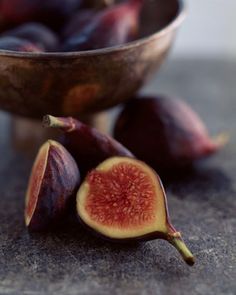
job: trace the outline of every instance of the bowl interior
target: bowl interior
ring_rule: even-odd
[[[139,37],[141,38],[149,36],[163,29],[167,26],[173,21],[174,21],[182,9],[183,5],[182,1],[172,0],[147,0],[144,6],[141,16],[141,24],[140,28],[141,28]]]
[[[140,20],[140,24],[139,33],[138,37],[134,41],[127,43],[108,48],[108,47],[100,49],[94,50],[75,52],[44,52],[36,53],[8,51],[0,49],[0,55],[9,55],[25,57],[35,57],[35,58],[55,56],[58,57],[73,56],[77,55],[82,56],[89,54],[90,55],[102,53],[115,49],[123,48],[127,45],[131,45],[134,44],[141,39],[151,36],[158,33],[158,32],[167,27],[180,15],[183,10],[183,4],[182,0],[145,0],[144,5],[141,13]],[[116,1],[114,2],[122,2],[126,0]]]

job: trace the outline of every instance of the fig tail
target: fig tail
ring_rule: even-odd
[[[212,138],[212,143],[215,148],[215,150],[218,150],[222,148],[229,142],[230,138],[230,137],[229,133],[223,132]]]
[[[76,128],[76,124],[73,118],[72,117],[64,118],[60,117],[56,117],[49,115],[47,115],[43,117],[42,126],[48,128],[57,128],[62,130],[66,132],[71,132],[75,130]]]
[[[173,232],[175,233],[171,233],[168,235],[168,239],[169,243],[173,245],[178,251],[184,260],[188,265],[193,266],[195,262],[195,259],[193,255],[186,245],[182,238],[180,233],[178,232]]]

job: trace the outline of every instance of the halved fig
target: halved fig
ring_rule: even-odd
[[[106,160],[88,174],[85,180],[82,184],[77,194],[77,212],[81,222],[103,237],[114,240],[136,240],[165,239],[177,249],[187,264],[194,265],[194,258],[182,239],[180,234],[171,224],[168,212],[166,196],[161,181],[155,171],[147,165],[139,160],[123,157],[114,157]]]
[[[75,194],[80,182],[80,174],[77,165],[72,157],[64,147],[56,141],[49,140],[40,148],[32,169],[27,191],[26,195],[25,214],[25,223],[28,228],[33,231],[42,230],[46,229],[56,221],[59,220],[66,211]]]

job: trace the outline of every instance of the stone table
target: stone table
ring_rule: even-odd
[[[165,184],[173,223],[181,230],[187,243],[197,258],[196,265],[191,268],[184,264],[175,249],[164,241],[157,240],[141,244],[115,245],[99,240],[80,227],[70,222],[51,233],[29,235],[23,223],[24,195],[34,152],[23,148],[15,133],[14,122],[8,115],[2,113],[0,117],[0,240],[0,294],[57,294],[70,295],[128,294],[157,295],[162,294],[187,295],[191,294],[214,295],[223,294],[231,295],[236,294],[236,139],[236,62],[221,60],[180,60],[168,62],[159,74],[143,91],[150,93],[157,92],[184,97],[202,116],[213,134],[225,130],[231,133],[231,140],[227,147],[214,157],[199,164],[195,172]]]

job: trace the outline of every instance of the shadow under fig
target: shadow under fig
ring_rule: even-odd
[[[236,206],[235,202],[233,201],[236,197],[236,192],[231,179],[228,174],[221,169],[217,167],[209,167],[200,163],[193,168],[187,172],[182,173],[178,174],[175,178],[165,180],[164,184],[168,191],[174,194],[178,198],[182,200],[187,199],[197,200],[199,202],[203,202],[207,203],[206,206],[210,206],[222,211],[224,214],[235,216]]]
[[[97,276],[102,277],[110,278],[126,276],[132,279],[142,279],[149,275],[155,273],[157,277],[161,278],[163,273],[168,271],[177,276],[184,275],[188,269],[175,249],[165,241],[159,240],[144,242],[138,242],[116,243],[104,240],[94,235],[88,230],[82,226],[74,219],[71,219],[66,221],[63,225],[48,232],[44,233],[29,233],[30,240],[33,242],[34,246],[40,245],[43,241],[47,241],[46,250],[49,255],[54,259],[56,264],[65,262],[67,264],[71,260],[71,267],[77,265],[76,273],[80,273],[79,268],[86,268],[90,265]],[[143,272],[143,276],[139,275]]]

